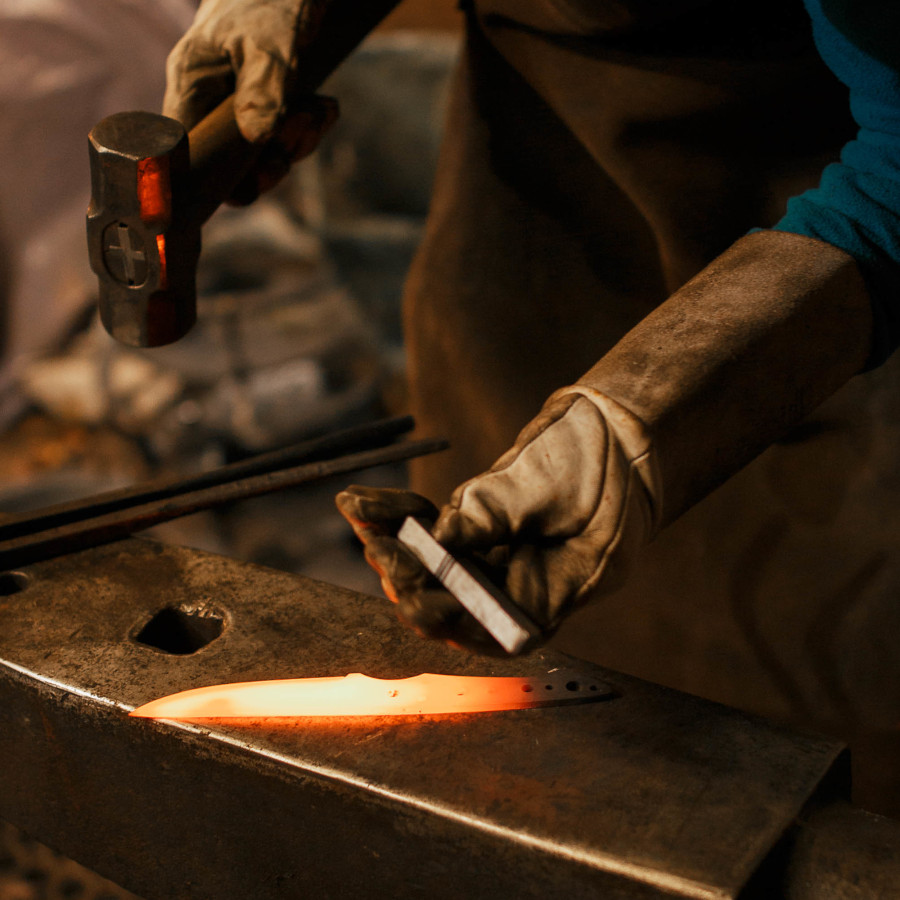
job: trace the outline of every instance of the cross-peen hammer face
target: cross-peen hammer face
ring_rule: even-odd
[[[132,346],[151,347],[170,343],[185,335],[196,319],[196,266],[199,255],[201,226],[220,204],[231,195],[258,158],[260,148],[247,142],[236,125],[233,94],[225,99],[186,135],[180,122],[149,112],[120,112],[101,121],[89,135],[92,193],[87,222],[90,262],[100,281],[100,313],[107,330],[117,339]],[[292,101],[302,102],[397,4],[399,0],[330,0],[316,31],[316,41],[304,50],[302,71],[293,78]]]
[[[102,321],[111,335],[124,343],[142,347],[160,346],[180,339],[196,320],[196,267],[200,249],[200,224],[188,208],[190,165],[188,139],[183,126],[175,120],[149,112],[123,112],[105,118],[89,133],[92,190],[87,222],[90,263],[100,282],[99,307]]]

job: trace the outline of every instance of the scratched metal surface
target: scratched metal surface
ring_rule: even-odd
[[[736,896],[840,755],[841,746],[819,736],[799,735],[716,705],[581,663],[582,670],[615,686],[619,697],[594,704],[479,715],[400,719],[261,721],[248,726],[172,724],[126,718],[127,709],[170,692],[215,682],[364,672],[373,676],[400,677],[427,671],[467,674],[538,674],[571,660],[552,653],[511,661],[478,660],[420,640],[397,624],[386,601],[199,552],[133,540],[29,567],[24,590],[0,578],[0,619],[0,816],[146,898],[355,897],[727,898]],[[132,637],[160,608],[180,605],[211,608],[226,619],[223,634],[193,655],[174,656],[136,642]]]

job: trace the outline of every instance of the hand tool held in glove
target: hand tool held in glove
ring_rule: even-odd
[[[500,589],[495,586],[470,562],[454,558],[431,534],[425,525],[413,517],[407,517],[397,536],[442,584],[497,641],[508,654],[520,653],[531,639],[540,636],[540,630]]]
[[[175,719],[352,716],[398,716],[485,712],[589,702],[612,696],[612,689],[598,681],[581,677],[576,673],[556,670],[550,673],[528,677],[488,677],[429,674],[391,680],[370,677],[357,673],[339,677],[303,678],[221,684],[187,690],[146,703],[129,713],[134,717]]]
[[[196,321],[196,267],[200,249],[200,227],[239,184],[262,149],[244,139],[235,121],[233,97],[229,97],[188,133],[178,121],[150,112],[125,112],[112,115],[96,125],[89,135],[92,188],[87,224],[90,263],[99,280],[99,306],[102,322],[112,336],[129,346],[152,347],[171,343],[185,335]],[[361,3],[357,0],[331,0],[317,32],[316,40],[305,50],[297,81],[292,86],[292,97],[300,105],[397,3]]]

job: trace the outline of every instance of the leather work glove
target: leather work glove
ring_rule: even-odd
[[[162,113],[183,122],[188,131],[234,91],[235,97],[235,117],[240,131],[250,143],[265,145],[251,179],[236,190],[235,202],[246,203],[278,182],[289,170],[291,163],[312,153],[339,116],[335,99],[310,95],[301,101],[291,98],[291,89],[305,48],[314,40],[327,3],[299,0],[202,0],[192,25],[172,50],[167,62],[167,84]],[[288,100],[291,100],[291,115],[287,117]]]
[[[622,407],[592,389],[575,386],[555,393],[506,454],[488,472],[461,485],[438,518],[432,535],[450,551],[469,557],[478,551],[492,552],[480,562],[545,637],[551,635],[565,616],[588,596],[620,585],[632,557],[654,532],[653,459],[643,424]],[[400,616],[425,636],[445,637],[482,651],[497,645],[478,623],[430,577],[411,552],[393,537],[407,514],[433,521],[438,514],[430,502],[411,493],[352,487],[337,497],[338,506],[366,545],[367,559],[382,576],[383,588],[397,603]]]
[[[575,385],[557,392],[490,470],[460,486],[440,515],[427,500],[409,492],[352,487],[337,496],[337,505],[366,546],[366,554],[403,619],[424,635],[485,652],[499,652],[499,647],[394,536],[407,514],[434,520],[433,534],[450,552],[480,559],[510,598],[548,637],[575,607],[618,586],[644,542],[741,468],[865,366],[871,339],[871,310],[863,279],[850,255],[812,238],[772,231],[744,237],[633,329]]]

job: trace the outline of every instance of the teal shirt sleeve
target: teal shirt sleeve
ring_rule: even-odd
[[[882,363],[900,344],[900,14],[900,0],[804,0],[812,21],[817,48],[825,63],[849,89],[851,111],[860,129],[855,139],[844,146],[839,161],[824,168],[819,186],[789,200],[786,215],[776,224],[775,229],[811,236],[839,247],[855,258],[868,285],[873,307],[875,329],[869,367]]]

